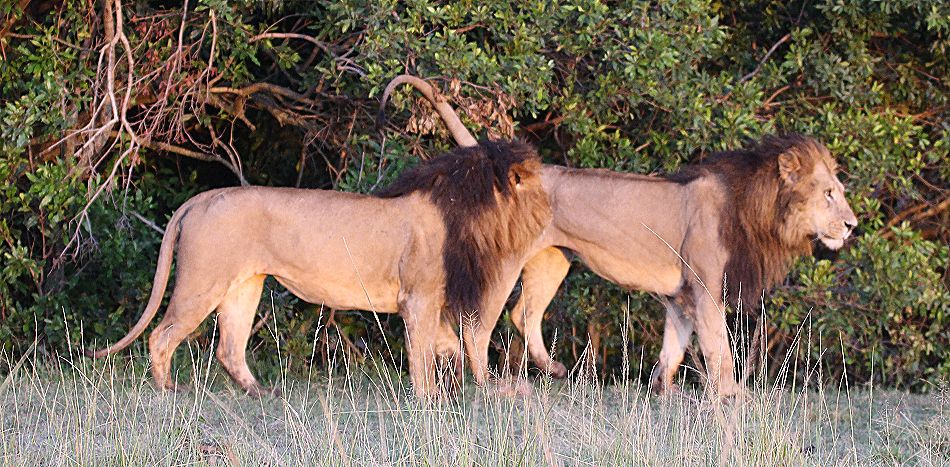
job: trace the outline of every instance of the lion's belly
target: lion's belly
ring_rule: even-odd
[[[398,265],[405,249],[405,234],[397,222],[377,222],[372,216],[350,212],[348,218],[341,219],[338,213],[344,210],[330,210],[331,215],[312,216],[309,223],[275,225],[270,236],[270,245],[282,245],[282,248],[270,248],[270,262],[267,266],[268,272],[298,297],[306,301],[339,309],[354,309],[392,313],[397,312],[397,299],[402,279]]]
[[[679,262],[655,257],[648,254],[636,257],[627,257],[623,255],[615,255],[601,251],[592,252],[576,251],[591,270],[600,276],[627,289],[644,291],[667,295],[674,295],[681,286],[683,272]]]
[[[334,276],[326,276],[318,280],[290,277],[275,275],[276,279],[293,294],[303,300],[312,303],[343,310],[364,310],[385,313],[394,313],[398,310],[397,306],[398,284],[393,284],[389,287],[374,287],[374,291],[366,290],[359,286],[359,282],[354,276],[352,283],[346,277]]]
[[[403,280],[421,280],[403,273],[400,267],[414,238],[413,227],[419,220],[411,199],[383,200],[345,193],[310,190],[255,188],[229,191],[197,208],[184,220],[182,238],[197,236],[207,240],[185,257],[206,255],[208,259],[201,262],[218,264],[216,273],[238,283],[245,278],[263,274],[273,276],[298,297],[306,301],[339,309],[354,309],[392,313],[398,310],[397,301]],[[422,255],[433,256],[431,250]]]

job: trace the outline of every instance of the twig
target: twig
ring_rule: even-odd
[[[242,88],[224,87],[213,87],[208,90],[212,93],[224,93],[237,94],[246,97],[257,93],[266,91],[268,93],[285,97],[312,105],[318,104],[304,96],[289,89],[269,83],[263,82],[251,84]]]
[[[537,122],[522,126],[521,129],[524,132],[534,133],[549,126],[553,126],[556,127],[565,120],[566,116],[559,116],[552,119],[545,120],[540,122]]]
[[[769,49],[765,55],[759,62],[755,68],[749,73],[741,78],[738,83],[741,84],[750,79],[759,72],[762,66],[775,51],[780,45],[786,42],[790,39],[790,34],[787,33],[783,36]]]
[[[2,28],[0,28],[0,54],[4,60],[6,60],[5,47],[5,43],[4,39],[8,34],[18,19],[15,10],[19,10],[21,12],[25,12],[26,7],[28,6],[31,0],[19,0],[19,3],[12,13],[6,20]]]
[[[307,41],[312,43],[323,50],[327,54],[333,55],[327,44],[311,36],[297,33],[263,33],[252,37],[247,42],[252,43],[266,39],[298,39]]]
[[[150,220],[146,218],[137,212],[132,210],[128,211],[131,215],[151,228],[164,236],[165,230],[160,227]]]
[[[225,164],[238,178],[242,186],[248,186],[249,184],[243,174],[243,170],[240,157],[233,145],[224,143],[218,136],[213,126],[209,126],[208,129],[214,145],[221,148],[228,155],[230,162]],[[233,124],[231,127],[233,132]]]
[[[69,42],[61,38],[54,36],[43,36],[42,39],[49,39],[60,44],[70,48],[83,51],[88,50],[93,50]],[[6,37],[21,39],[39,39],[42,37],[32,34],[8,33]]]
[[[94,191],[78,215],[74,217],[75,227],[69,240],[63,248],[60,256],[60,260],[79,239],[81,228],[88,215],[88,209],[108,187],[116,176],[118,169],[129,156],[135,154],[139,146],[139,138],[127,119],[127,112],[131,98],[134,82],[133,77],[134,69],[133,50],[123,30],[124,24],[121,0],[112,1],[106,0],[104,4],[104,28],[107,41],[102,48],[96,76],[101,76],[102,62],[106,58],[105,75],[106,97],[110,105],[101,107],[105,115],[91,115],[90,124],[93,128],[98,117],[108,121],[97,130],[92,138],[79,150],[81,151],[101,135],[109,136],[115,125],[119,125],[118,135],[113,140],[113,146],[117,143],[122,132],[127,133],[130,140],[129,146],[115,159],[110,172]],[[116,54],[116,47],[121,43],[124,50],[128,67],[124,93],[120,106],[117,102],[115,86]],[[93,149],[98,145],[94,142]]]
[[[195,151],[175,145],[156,141],[144,140],[138,140],[140,146],[150,149],[172,153],[199,160],[204,161],[225,163],[227,166],[227,161],[223,160],[220,156]],[[107,134],[113,138],[117,138],[121,135],[119,131],[111,131]]]
[[[761,105],[762,107],[767,108],[772,105],[772,101],[776,98],[781,94],[790,89],[790,85],[784,85],[770,95]]]
[[[929,218],[938,215],[950,207],[950,196],[947,196],[937,204],[922,203],[913,207],[903,211],[889,221],[879,232],[882,239],[889,239],[894,237],[893,227],[906,220],[913,222]]]
[[[264,315],[255,323],[251,330],[250,335],[255,335],[259,330],[265,326],[269,319],[273,311],[273,307],[269,307],[266,311]]]
[[[929,122],[929,118],[947,110],[950,106],[944,105],[943,106],[939,106],[914,114],[909,114],[902,112],[894,112],[894,114],[903,118],[908,118],[914,121],[920,121]]]

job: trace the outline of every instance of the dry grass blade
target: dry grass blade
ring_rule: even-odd
[[[37,341],[34,341],[18,360],[11,368],[6,377],[0,385],[0,395],[2,397],[12,382],[14,377],[32,353],[36,347]]]

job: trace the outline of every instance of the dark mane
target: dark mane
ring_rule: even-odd
[[[503,196],[509,196],[508,172],[512,165],[522,163],[531,159],[538,160],[537,154],[529,145],[518,142],[501,142],[481,141],[477,147],[459,147],[447,153],[422,162],[418,165],[403,171],[393,183],[376,191],[373,195],[383,198],[391,198],[398,197],[418,191],[429,193],[435,202],[450,202],[454,208],[471,209],[492,204],[494,200],[494,190],[498,189]]]
[[[802,164],[801,173],[811,173],[815,165],[825,157],[830,158],[826,148],[814,139],[795,134],[780,136],[770,136],[744,149],[716,153],[701,163],[685,167],[667,179],[680,183],[686,183],[705,176],[716,176],[725,187],[726,205],[720,224],[720,237],[731,254],[725,268],[726,302],[735,305],[741,303],[744,309],[758,310],[764,292],[783,279],[795,258],[812,252],[812,243],[808,236],[800,235],[789,215],[803,201],[804,195],[783,183],[779,173],[779,156],[790,151],[796,151]]]
[[[530,145],[520,142],[501,142],[481,141],[477,147],[460,147],[404,171],[392,184],[377,191],[374,195],[384,198],[394,198],[417,192],[427,194],[442,216],[446,232],[443,259],[447,313],[454,321],[480,310],[482,294],[497,277],[501,259],[524,250],[539,235],[550,218],[550,208],[547,197],[540,185],[540,158]],[[524,188],[516,191],[518,183]]]

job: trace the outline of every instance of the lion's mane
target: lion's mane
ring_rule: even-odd
[[[801,217],[795,214],[801,209],[805,194],[783,183],[780,177],[778,157],[790,151],[797,153],[803,173],[811,173],[816,164],[823,163],[834,169],[835,162],[821,144],[813,139],[796,134],[766,137],[754,146],[740,150],[715,153],[701,163],[685,167],[667,178],[684,184],[704,175],[715,175],[725,187],[727,209],[723,212],[720,224],[720,235],[730,255],[725,271],[725,278],[728,303],[758,308],[763,292],[783,279],[797,256],[812,254],[812,238],[804,233],[806,227],[799,224]]]
[[[453,321],[467,317],[480,308],[481,295],[497,278],[501,260],[522,254],[541,233],[551,217],[548,199],[540,184],[540,160],[536,151],[527,143],[482,141],[476,147],[461,147],[403,172],[392,184],[376,192],[376,196],[387,198],[397,197],[416,192],[426,193],[441,213],[448,237],[444,243],[443,266],[445,273],[446,313]]]

